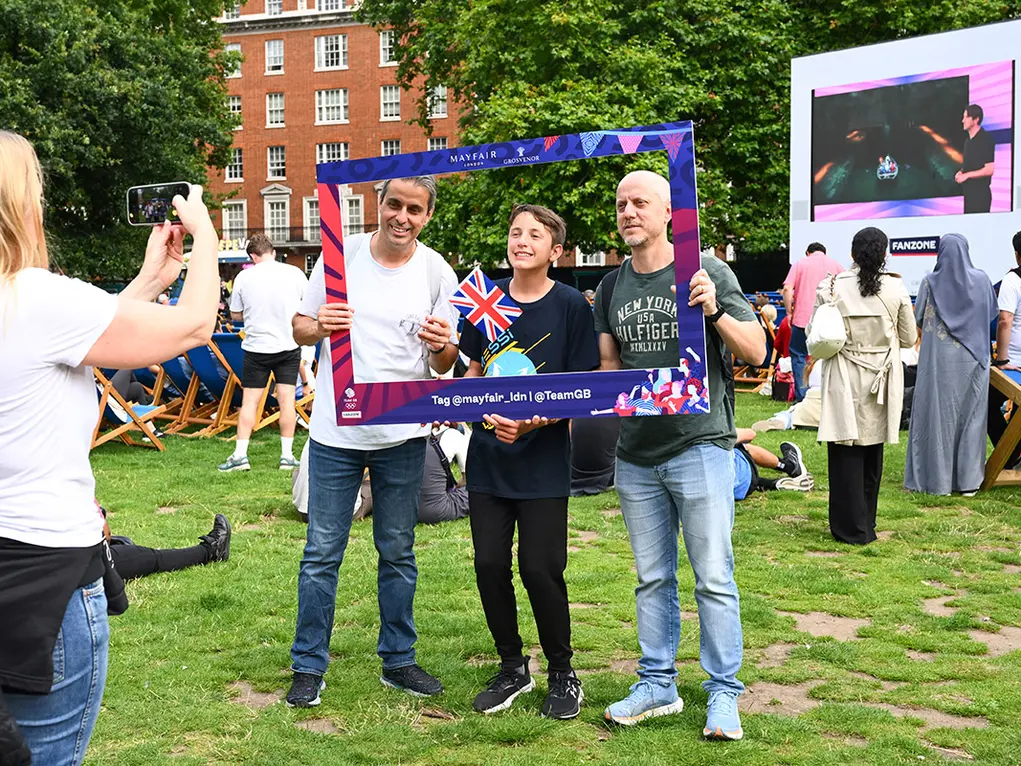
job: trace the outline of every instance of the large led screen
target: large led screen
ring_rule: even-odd
[[[1012,211],[1013,63],[1009,61],[824,88],[814,89],[812,108],[812,220],[831,221],[975,213],[1008,212]],[[981,123],[966,113],[971,105],[981,107]]]

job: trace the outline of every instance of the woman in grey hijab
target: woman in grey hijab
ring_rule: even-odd
[[[922,280],[916,301],[915,315],[922,337],[911,417],[904,481],[907,490],[945,496],[957,491],[969,497],[978,490],[983,479],[986,450],[986,421],[991,343],[990,324],[997,316],[996,298],[988,275],[972,266],[966,238],[958,234],[947,234],[940,239],[935,270]]]

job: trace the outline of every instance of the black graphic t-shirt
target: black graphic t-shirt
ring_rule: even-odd
[[[995,152],[995,144],[987,131],[980,129],[975,136],[966,138],[963,151],[962,172],[968,172],[982,169],[986,164],[994,162]],[[977,193],[987,193],[991,184],[991,175],[982,177],[969,179],[962,184],[962,190],[966,198]]]
[[[532,303],[515,302],[524,312],[492,345],[476,327],[465,322],[459,348],[473,361],[480,362],[486,376],[506,376],[587,371],[599,368],[599,356],[592,311],[586,299],[575,289],[557,282],[543,298]],[[511,499],[559,498],[569,496],[571,472],[568,422],[564,420],[527,433],[510,445],[497,441],[493,428],[484,423],[474,424],[466,463],[466,482],[468,490]],[[510,277],[495,282],[509,296]]]

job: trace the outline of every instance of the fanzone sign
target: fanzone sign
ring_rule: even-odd
[[[489,412],[521,420],[537,415],[558,418],[709,413],[708,381],[706,375],[705,324],[701,307],[676,302],[678,365],[672,368],[406,381],[372,381],[360,379],[354,365],[350,332],[337,332],[329,338],[338,425],[425,423],[439,420],[476,421]],[[467,147],[322,164],[316,166],[327,299],[332,302],[347,302],[350,293],[359,289],[358,283],[349,284],[346,276],[340,186],[423,175],[480,171],[518,166],[530,168],[535,165],[659,151],[667,154],[671,195],[673,246],[677,295],[687,295],[690,278],[701,267],[693,137],[690,121],[652,126],[545,137]],[[612,220],[614,200],[612,188],[606,193],[607,218]],[[422,238],[428,244],[428,229]]]
[[[894,238],[889,240],[889,251],[891,256],[937,256],[940,239],[939,235],[926,237],[902,238]]]

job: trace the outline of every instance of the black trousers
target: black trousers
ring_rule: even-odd
[[[570,672],[572,655],[569,605],[564,577],[567,561],[567,520],[568,498],[521,500],[501,498],[482,493],[469,492],[470,521],[475,555],[476,580],[488,626],[504,667],[519,667],[523,661],[523,643],[518,629],[516,599],[512,580],[511,555],[515,524],[518,529],[518,570],[530,601],[549,671]]]
[[[1000,409],[1007,400],[1006,396],[991,385],[989,389],[988,407],[987,432],[995,448],[1002,437],[1009,423]],[[1021,444],[1018,445],[1008,460],[1008,466],[1019,459],[1021,455]]]
[[[211,552],[207,546],[199,545],[187,548],[158,550],[134,545],[117,544],[110,547],[115,566],[122,579],[126,581],[160,572],[169,572],[207,563]]]
[[[829,503],[829,522],[832,535],[838,541],[852,544],[863,545],[878,539],[875,531],[878,499],[883,465],[883,444],[864,446],[844,446],[834,443],[828,443],[828,469],[830,486]]]
[[[966,188],[963,193],[964,201],[964,214],[977,213],[989,213],[991,209],[991,187],[988,183],[976,188]]]

